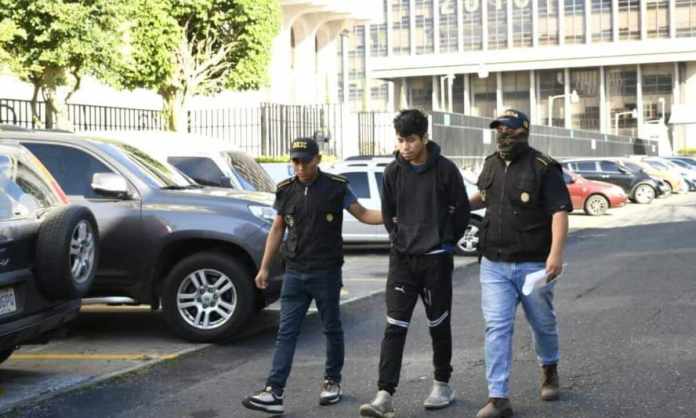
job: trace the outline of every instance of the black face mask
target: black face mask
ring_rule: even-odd
[[[497,150],[502,158],[507,161],[512,161],[528,149],[528,133],[519,133],[515,134],[506,132],[497,133],[496,143],[497,141]]]

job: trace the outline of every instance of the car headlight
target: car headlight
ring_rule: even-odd
[[[250,205],[248,207],[251,213],[258,218],[268,223],[272,223],[275,218],[276,214],[276,210],[272,207],[268,206]]]

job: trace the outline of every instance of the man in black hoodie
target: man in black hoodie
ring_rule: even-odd
[[[387,324],[381,348],[377,394],[373,402],[360,406],[361,416],[381,418],[393,416],[392,397],[398,384],[404,347],[410,319],[419,295],[424,303],[432,340],[435,372],[432,392],[423,404],[426,409],[446,408],[454,399],[454,394],[448,383],[452,372],[451,362],[452,348],[450,319],[451,315],[453,252],[455,244],[465,231],[469,218],[469,203],[461,174],[455,164],[440,154],[440,147],[427,139],[428,119],[420,110],[402,110],[394,120],[398,144],[395,160],[385,169],[382,202],[382,213],[385,226],[390,235],[391,249],[386,290]]]

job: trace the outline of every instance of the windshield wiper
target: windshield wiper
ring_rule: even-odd
[[[161,187],[162,190],[183,190],[196,189],[200,189],[205,187],[197,184],[191,184],[189,185],[173,185]]]

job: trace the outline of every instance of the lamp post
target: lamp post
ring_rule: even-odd
[[[553,96],[549,96],[548,101],[548,107],[547,111],[548,117],[548,126],[552,126],[553,100],[561,98],[564,98],[568,95],[564,93],[564,94]],[[570,96],[571,103],[574,104],[579,103],[579,96],[576,90],[573,90]]]
[[[620,116],[629,115],[634,119],[637,119],[638,115],[638,111],[634,107],[634,109],[630,111],[620,112],[615,113],[614,118],[614,130],[616,135],[618,135],[618,124],[619,118]]]

